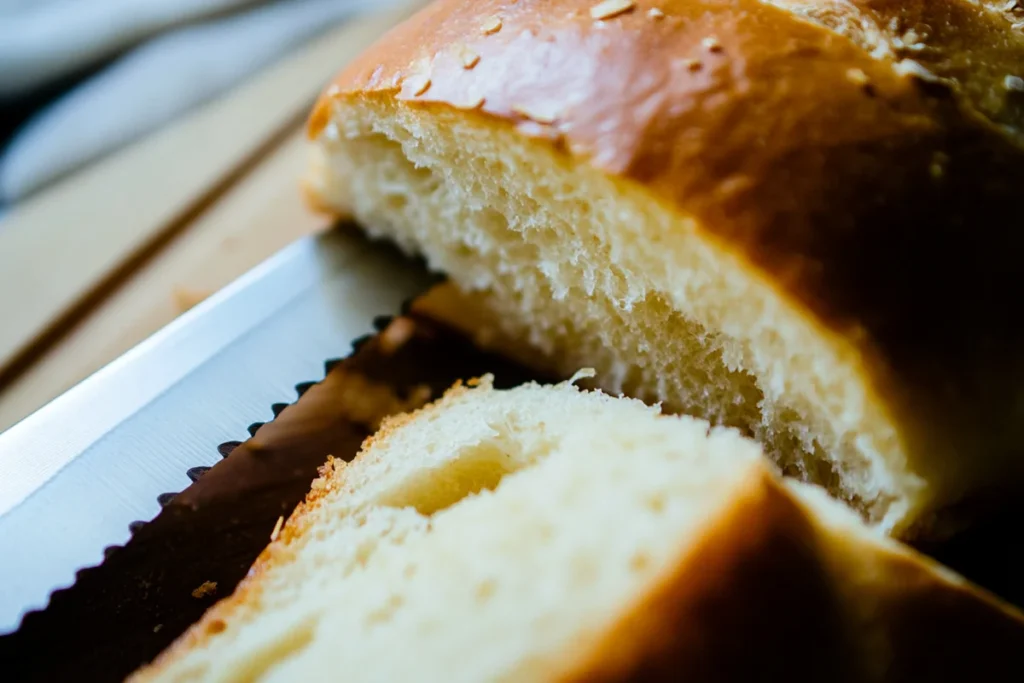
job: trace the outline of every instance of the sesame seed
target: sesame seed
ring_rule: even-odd
[[[334,97],[340,94],[341,90],[339,86],[333,83],[326,91],[326,95],[329,97]]]
[[[1013,11],[1018,5],[1018,0],[1009,0],[1002,9],[1002,11],[1007,12]]]
[[[277,540],[278,538],[284,521],[283,516],[279,516],[271,533],[270,537],[270,541],[273,542]]]
[[[690,58],[684,60],[682,62],[687,69],[692,72],[695,72],[701,69],[703,65],[701,61],[697,59]]]
[[[501,30],[502,26],[502,19],[498,16],[493,16],[484,22],[481,28],[482,32],[486,35],[494,34]]]
[[[665,17],[664,13],[661,9],[654,7],[656,8],[651,8],[648,12],[648,16],[653,19],[660,19]]]
[[[849,81],[859,86],[863,86],[869,84],[869,78],[865,72],[858,68],[847,69],[846,76]]]
[[[520,115],[537,123],[544,124],[550,124],[555,121],[556,116],[549,112],[542,111],[528,105],[516,104],[511,107],[512,111]]]
[[[460,45],[457,49],[458,57],[464,69],[473,69],[480,60],[480,56],[470,48],[464,45]]]
[[[719,52],[723,49],[721,44],[717,38],[713,36],[709,36],[702,40],[702,46],[706,49],[711,52]]]
[[[1007,91],[1016,92],[1024,92],[1024,78],[1012,75],[1007,75],[1004,79],[1004,86]]]
[[[478,95],[476,96],[469,96],[465,101],[455,104],[456,108],[468,110],[474,110],[479,108],[485,103],[485,97]]]
[[[431,86],[431,79],[427,76],[418,74],[409,77],[405,81],[405,85],[409,87],[410,91],[413,96],[419,96],[425,93]]]
[[[1018,22],[1011,25],[1011,29],[1016,30],[1024,30],[1024,22]]]
[[[611,18],[632,10],[635,6],[634,0],[604,0],[592,7],[590,11],[591,17],[596,20],[602,20]]]

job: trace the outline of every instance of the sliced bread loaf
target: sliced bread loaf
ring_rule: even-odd
[[[1011,675],[1015,655],[1024,649],[1024,623],[1019,615],[966,582],[861,523],[854,514],[816,488],[777,478],[752,440],[693,418],[662,416],[656,407],[566,385],[493,390],[487,377],[477,387],[456,387],[439,403],[385,423],[353,462],[330,461],[298,510],[240,586],[134,681],[543,681],[683,678],[688,681],[815,680],[944,680]]]
[[[948,536],[1003,498],[1024,495],[1024,464],[1018,435],[1024,401],[1024,304],[1019,277],[1024,241],[1017,217],[1024,180],[1024,37],[1003,2],[970,0],[890,1],[804,0],[477,0],[437,0],[343,70],[310,116],[315,158],[306,177],[313,202],[330,212],[353,215],[366,230],[420,254],[493,318],[497,332],[566,376],[584,365],[598,369],[600,387],[745,430],[788,475],[824,486],[879,527],[904,540]]]

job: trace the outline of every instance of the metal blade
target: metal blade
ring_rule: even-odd
[[[296,383],[322,378],[324,360],[349,353],[351,340],[372,330],[373,317],[397,312],[402,303],[425,289],[431,281],[425,270],[384,246],[371,244],[348,230],[297,242],[19,424],[0,435],[0,633],[13,631],[26,611],[44,606],[53,590],[72,584],[76,570],[101,563],[105,547],[126,542],[131,521],[152,519],[159,511],[158,494],[182,490],[190,483],[185,470],[217,461],[216,443],[245,439],[250,422],[273,419],[271,404],[294,401]]]

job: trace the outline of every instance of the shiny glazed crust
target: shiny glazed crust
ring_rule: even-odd
[[[439,0],[384,38],[341,74],[325,92],[309,122],[314,138],[330,123],[332,102],[393,97],[412,107],[453,109],[553,145],[568,163],[586,163],[641,189],[683,217],[693,217],[706,236],[740,259],[810,317],[830,341],[856,358],[865,381],[892,419],[915,467],[944,475],[951,463],[990,490],[1018,485],[1022,468],[1015,428],[1024,414],[1024,301],[1018,283],[1024,238],[1019,217],[1024,176],[1024,93],[1017,91],[1024,68],[1024,18],[1003,2],[934,1],[658,0],[616,3],[625,10],[615,13],[595,1]]]

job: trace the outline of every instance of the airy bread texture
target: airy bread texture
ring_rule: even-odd
[[[977,504],[1022,490],[1024,470],[1016,427],[1024,417],[1024,305],[1018,274],[1024,243],[1018,220],[1024,165],[1022,146],[1024,38],[1013,11],[966,0],[922,2],[652,1],[600,4],[586,0],[461,2],[439,0],[370,49],[326,90],[310,121],[316,149],[307,184],[313,203],[327,211],[354,215],[370,234],[388,237],[449,275],[468,303],[454,307],[455,321],[469,305],[485,310],[496,332],[564,376],[583,365],[596,367],[601,387],[735,427],[758,439],[782,472],[823,486],[885,532],[904,538],[942,537],[976,512]]]
[[[822,681],[1002,679],[1011,675],[1024,642],[1024,620],[944,570],[865,526],[843,506],[803,483],[785,484],[770,471],[756,444],[731,431],[689,417],[667,417],[637,401],[581,391],[570,384],[496,391],[486,377],[477,388],[455,387],[440,403],[386,423],[351,464],[330,461],[312,492],[232,596],[219,604],[134,681],[272,682],[277,681],[609,681],[684,677],[688,681],[812,680]]]

